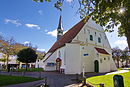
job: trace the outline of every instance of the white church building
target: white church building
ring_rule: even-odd
[[[86,72],[108,72],[112,71],[117,70],[117,69],[114,62],[112,58],[111,49],[111,48],[105,33],[102,27],[94,22],[91,18],[85,19],[84,19],[79,22],[69,30],[63,35],[63,30],[61,17],[60,15],[59,26],[58,24],[57,35],[57,40],[47,53],[44,59],[44,67],[45,71],[58,71],[63,70],[65,74],[76,74],[76,73],[80,74],[84,71],[83,70]]]

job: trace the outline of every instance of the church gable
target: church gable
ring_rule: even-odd
[[[96,45],[102,47],[111,48],[105,33],[102,27],[97,24],[90,18],[86,24],[84,25],[80,31],[75,37],[72,42],[82,43],[86,44],[87,43],[92,45]]]
[[[80,31],[83,27],[85,24],[87,20],[88,22],[89,17],[88,19],[84,19],[82,20],[74,26],[69,30],[67,31],[69,32],[67,32],[56,42],[54,44],[50,49],[48,52],[53,52],[59,48],[64,46],[66,42],[67,43],[70,43]]]

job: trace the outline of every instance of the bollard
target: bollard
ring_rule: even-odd
[[[24,77],[25,76],[25,72],[22,72],[22,76]]]
[[[39,71],[39,77],[41,80],[41,71]]]
[[[47,83],[47,77],[45,77],[45,85],[44,83],[43,87],[49,87],[49,85]]]
[[[84,78],[83,84],[86,85],[86,78]]]
[[[102,83],[100,83],[100,87],[104,87],[104,84]]]
[[[12,76],[12,71],[11,72],[10,70],[9,75]]]
[[[85,76],[83,79],[83,83],[82,86],[79,87],[82,87],[87,86],[86,80]]]

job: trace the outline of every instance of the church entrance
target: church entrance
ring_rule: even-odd
[[[95,72],[99,72],[99,62],[100,61],[96,60],[94,62],[94,70]]]
[[[56,71],[60,71],[60,69],[62,61],[60,58],[57,58],[56,61]]]

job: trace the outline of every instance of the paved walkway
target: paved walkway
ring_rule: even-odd
[[[73,87],[71,86],[67,86],[73,84],[78,85],[74,83],[76,83],[76,81],[72,81],[72,79],[76,79],[76,75],[70,75],[60,74],[56,72],[40,72],[42,73],[36,72],[27,72],[26,71],[25,76],[30,77],[40,78],[39,77],[41,73],[41,78],[47,77],[47,84],[49,84],[49,87],[65,87],[63,86],[69,87]],[[40,81],[31,82],[18,84],[14,85],[4,86],[2,87],[27,87],[34,86],[34,85],[39,83],[40,84],[46,82],[44,80],[40,80]],[[17,76],[22,76],[22,73],[20,72],[14,72],[10,73],[6,72],[1,72],[0,74],[10,75]],[[75,87],[77,86],[72,86]]]
[[[129,72],[129,70],[122,70],[113,72],[111,72],[104,75],[116,74],[122,73]]]
[[[26,71],[25,76],[29,77],[33,77],[38,78],[40,75],[41,77],[42,78],[47,77],[47,84],[49,84],[49,87],[79,87],[75,79],[76,79],[77,75],[70,75],[60,74],[56,72],[40,72],[42,73],[36,72],[27,72]],[[14,85],[4,86],[2,87],[36,87],[37,84],[45,83],[45,82],[44,80],[40,80],[40,81],[31,82],[18,84]],[[10,74],[14,76],[19,76],[24,75],[20,72],[14,72],[10,73],[6,72],[1,72],[0,74],[10,75],[8,74]],[[104,72],[103,74],[97,73],[88,73],[87,72],[86,77],[90,77],[100,75],[104,75]],[[79,76],[80,79],[82,76]]]

